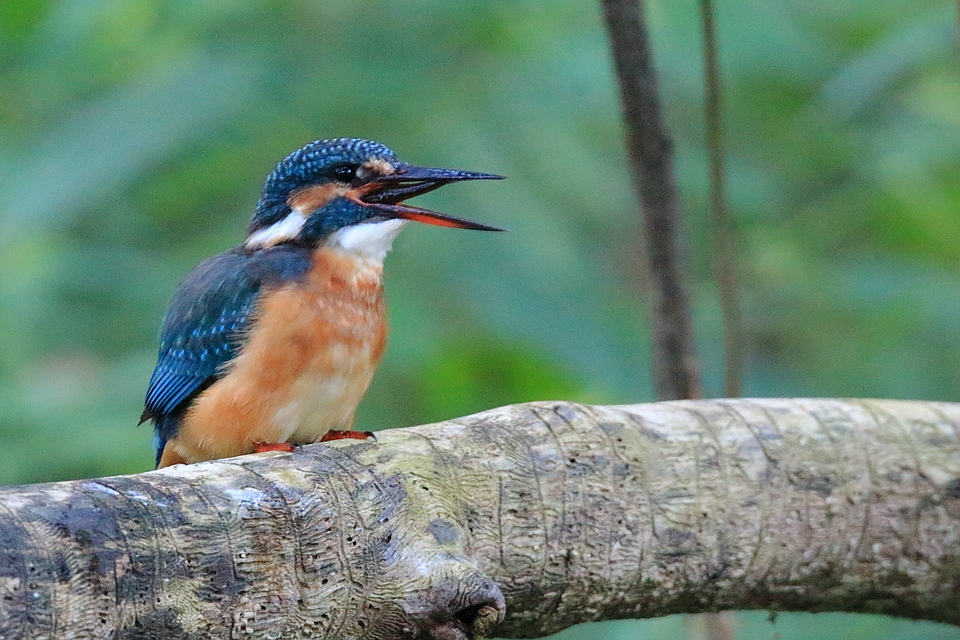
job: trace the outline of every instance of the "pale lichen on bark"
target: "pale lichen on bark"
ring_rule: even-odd
[[[483,635],[538,637],[589,620],[740,609],[873,612],[960,624],[960,404],[853,400],[723,400],[595,408],[560,402],[517,405],[434,425],[381,432],[377,441],[312,446],[294,454],[269,454],[174,468],[140,475],[1,489],[0,494],[0,638],[460,638]]]

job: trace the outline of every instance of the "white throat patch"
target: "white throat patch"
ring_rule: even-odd
[[[286,217],[270,226],[259,230],[251,234],[245,242],[245,246],[259,249],[266,248],[296,237],[305,224],[307,217],[301,209],[293,209]]]
[[[363,223],[349,226],[336,231],[327,239],[325,246],[338,249],[381,264],[392,247],[392,243],[408,220],[392,219],[383,222]]]

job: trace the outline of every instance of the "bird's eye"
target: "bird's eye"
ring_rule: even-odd
[[[348,183],[352,182],[356,177],[358,165],[354,164],[340,164],[335,166],[330,170],[335,179],[341,182]]]

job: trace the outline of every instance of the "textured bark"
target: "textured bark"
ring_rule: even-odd
[[[622,407],[589,407],[559,402],[517,405],[434,425],[382,432],[377,442],[343,442],[311,446],[293,454],[266,454],[113,478],[7,488],[0,491],[0,638],[461,638],[491,633],[513,637],[541,636],[586,621],[734,609],[871,612],[960,624],[960,404],[875,400],[726,400],[672,402]]]

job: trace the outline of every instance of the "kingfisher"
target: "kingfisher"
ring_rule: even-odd
[[[313,141],[284,158],[269,175],[242,244],[202,262],[178,286],[161,326],[158,362],[149,382],[141,421],[154,422],[157,468],[271,450],[294,451],[297,445],[341,438],[368,438],[371,433],[351,431],[355,410],[369,385],[386,343],[386,326],[382,276],[384,259],[399,231],[410,221],[463,229],[500,231],[504,229],[405,204],[405,200],[457,181],[501,179],[493,174],[417,166],[400,161],[392,150],[377,142],[352,138]]]

